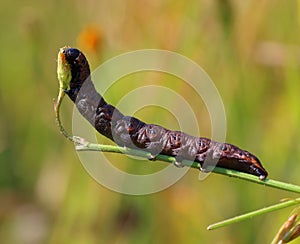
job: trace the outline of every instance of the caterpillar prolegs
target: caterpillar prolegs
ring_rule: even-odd
[[[179,131],[172,131],[158,125],[145,123],[137,118],[123,115],[119,110],[112,105],[108,104],[100,94],[96,90],[90,76],[90,70],[88,62],[85,56],[80,50],[73,48],[65,47],[60,50],[59,55],[68,71],[69,79],[67,84],[68,88],[64,91],[75,104],[79,111],[91,124],[98,132],[115,142],[117,145],[132,148],[138,148],[150,152],[154,159],[156,154],[162,154],[176,157],[176,166],[181,166],[181,160],[191,160],[199,163],[203,167],[204,162],[211,161],[217,162],[217,166],[229,169],[232,169],[258,176],[262,181],[266,178],[268,174],[261,164],[258,158],[249,152],[241,149],[231,144],[213,141],[207,138],[195,137]]]

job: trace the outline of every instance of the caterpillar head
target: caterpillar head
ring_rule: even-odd
[[[68,88],[72,77],[70,66],[66,59],[66,55],[64,53],[64,48],[61,48],[58,54],[57,63],[57,74],[59,82],[60,89],[62,89],[64,90]]]
[[[58,54],[58,60],[57,71],[58,79],[60,83],[60,87],[65,90],[69,87],[72,89],[76,88],[80,88],[85,80],[90,76],[90,70],[89,65],[86,58],[82,52],[75,48],[67,47],[62,47]]]

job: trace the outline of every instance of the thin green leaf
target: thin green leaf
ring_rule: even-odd
[[[227,226],[228,225],[242,221],[261,215],[265,213],[268,213],[285,208],[299,204],[300,204],[300,198],[298,198],[296,199],[287,201],[280,203],[267,207],[254,211],[238,216],[219,222],[211,225],[206,229],[211,230]]]

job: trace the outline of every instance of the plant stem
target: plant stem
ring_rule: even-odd
[[[60,118],[60,114],[59,112],[61,104],[65,94],[62,88],[61,89],[60,87],[58,96],[57,101],[54,101],[54,107],[55,115],[57,126],[58,126],[60,131],[65,137],[71,141],[73,141],[73,136],[69,135],[67,131],[64,128],[61,122]]]
[[[252,182],[270,187],[288,191],[300,194],[300,186],[295,185],[283,182],[270,179],[261,180],[256,176],[241,172],[233,170],[218,167],[214,167],[216,168],[212,168],[212,172],[233,177],[245,180]],[[138,150],[116,146],[110,145],[105,145],[90,143],[79,137],[74,137],[74,141],[77,145],[76,146],[76,151],[97,151],[118,153],[122,153],[141,157],[151,159],[151,154],[142,150]],[[177,160],[173,157],[159,154],[154,159],[170,163],[173,163]],[[192,161],[184,160],[183,163],[184,165],[200,169],[200,164]]]
[[[206,229],[211,230],[226,226],[230,224],[236,223],[253,217],[266,213],[272,212],[278,210],[295,205],[299,204],[300,202],[300,198],[295,199],[291,200],[290,200],[267,207],[254,211],[241,215],[222,221],[211,225]]]
[[[236,171],[218,167],[214,167],[216,168],[212,168],[212,172],[237,178],[245,180],[270,187],[288,191],[296,193],[300,193],[300,186],[295,185],[283,182],[270,179],[261,180],[256,176]],[[76,151],[93,151],[110,152],[127,154],[141,157],[146,158],[151,158],[151,154],[142,150],[138,150],[116,146],[110,145],[105,145],[90,143],[79,137],[74,137],[74,141],[76,145]],[[251,212],[228,219],[208,226],[207,230],[211,230],[227,226],[228,225],[249,219],[256,216],[292,206],[300,203],[300,198],[296,198],[298,199],[290,200]],[[154,159],[170,163],[173,163],[177,160],[173,157],[159,154]],[[198,163],[186,160],[184,160],[183,164],[190,167],[195,168],[201,169],[201,165]]]

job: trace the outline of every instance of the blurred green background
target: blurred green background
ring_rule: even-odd
[[[227,118],[227,141],[250,151],[258,156],[269,173],[270,178],[299,184],[300,160],[300,101],[300,76],[299,1],[264,0],[260,1],[216,0],[188,1],[64,1],[13,1],[2,1],[0,10],[1,26],[0,104],[2,108],[0,124],[0,239],[2,243],[207,243],[269,243],[292,209],[287,209],[262,216],[215,231],[207,231],[206,227],[210,224],[245,212],[273,204],[283,198],[293,198],[294,194],[257,185],[223,176],[212,174],[204,181],[198,181],[198,171],[191,170],[176,184],[161,192],[144,196],[130,196],[110,191],[93,180],[83,168],[71,143],[61,136],[55,124],[52,99],[57,97],[56,58],[59,48],[66,45],[80,47],[85,53],[93,69],[110,58],[128,51],[146,48],[153,48],[170,50],[186,56],[202,66],[214,81],[224,102]],[[208,115],[203,104],[193,100],[188,89],[184,89],[178,81],[176,89],[193,104],[198,121],[204,121],[201,135],[209,136],[210,131]],[[173,128],[172,123],[176,122],[165,110],[151,109],[137,113],[138,117],[150,123],[154,122]],[[109,155],[115,166],[129,172],[133,168],[146,167],[124,156]],[[67,98],[63,105],[62,114],[64,123],[70,130],[73,106]],[[121,92],[118,96],[105,97],[110,103],[115,104],[124,92],[132,89],[121,82],[114,89]],[[161,84],[158,75],[145,76],[146,84]],[[172,76],[162,84],[173,89]],[[165,164],[157,162],[157,169]]]

